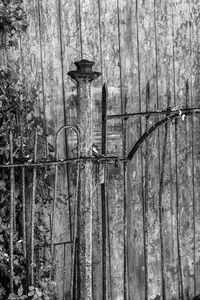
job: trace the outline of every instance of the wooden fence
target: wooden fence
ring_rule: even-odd
[[[199,27],[200,5],[199,1],[173,0],[126,0],[95,1],[91,0],[25,0],[25,7],[28,17],[29,27],[26,35],[21,41],[20,49],[7,54],[10,58],[19,61],[22,73],[25,77],[28,85],[34,85],[38,91],[37,96],[36,113],[45,119],[49,140],[53,139],[57,129],[66,123],[76,122],[76,91],[75,84],[67,75],[68,71],[74,69],[73,62],[83,58],[95,61],[96,70],[101,72],[102,76],[93,86],[92,92],[93,102],[93,126],[95,143],[99,146],[101,135],[101,89],[103,81],[107,83],[108,91],[108,113],[115,114],[126,113],[166,109],[170,106],[179,109],[199,106],[200,75],[199,66]],[[132,299],[136,300],[153,299],[188,299],[200,292],[199,275],[200,223],[199,190],[199,132],[200,128],[199,117],[169,123],[169,127],[161,129],[149,139],[128,166],[128,190],[126,204],[124,200],[123,167],[109,167],[107,176],[110,252],[107,287],[107,295],[105,299]],[[102,299],[102,242],[101,223],[102,217],[100,212],[101,198],[98,190],[94,206],[93,237],[93,296],[95,300]],[[134,118],[127,122],[127,145],[128,151],[145,131],[160,119],[155,117]],[[110,120],[108,131],[108,153],[123,156],[123,131],[121,120]],[[55,242],[62,242],[70,239],[69,225],[66,221],[70,214],[70,205],[64,212],[61,206],[57,212],[60,216],[57,226],[57,236]],[[63,142],[59,144],[60,155],[70,155],[70,148],[64,136]],[[62,190],[71,188],[67,168],[60,183]],[[62,297],[63,289],[60,284],[58,271],[58,296]],[[126,234],[129,247],[124,248]],[[58,258],[58,266],[63,264]]]

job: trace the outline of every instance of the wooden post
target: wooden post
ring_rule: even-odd
[[[78,209],[78,222],[77,226],[78,248],[78,278],[77,276],[78,299],[83,300],[92,300],[92,186],[93,182],[92,167],[92,161],[83,161],[80,166],[80,185]],[[92,111],[91,88],[91,82],[98,77],[100,73],[91,71],[94,63],[84,59],[74,64],[77,66],[77,71],[70,71],[68,75],[77,82],[77,123],[80,133],[80,151],[81,157],[88,157],[92,156]]]

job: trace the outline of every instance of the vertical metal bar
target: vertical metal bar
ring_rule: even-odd
[[[127,253],[128,249],[127,244],[127,162],[124,162],[123,167],[123,171],[124,177],[123,175],[124,194],[124,299],[126,300],[128,296],[128,273],[127,271],[128,267],[128,263],[127,258],[128,260]],[[125,120],[122,120],[122,130],[123,138],[122,136],[123,146],[123,156],[124,158],[127,157],[127,119],[123,119]],[[127,98],[125,95],[123,111],[122,113],[127,113]]]
[[[193,236],[194,240],[193,255],[194,267],[193,265],[194,275],[194,295],[196,295],[197,287],[196,281],[197,283],[196,276],[197,272],[196,271],[196,260],[197,262],[196,255],[196,250],[197,252],[196,245],[196,212],[197,214],[196,207],[196,203],[195,184],[195,155],[194,151],[195,147],[194,142],[194,119],[193,116],[191,121],[192,133],[192,193],[193,211]]]
[[[177,122],[177,118],[175,121],[175,152],[176,176],[175,174],[176,178],[176,218],[177,236],[177,245],[178,263],[178,281],[179,299],[182,300],[183,298],[183,287],[182,268],[181,254],[180,243],[180,229],[179,210],[180,210],[179,205],[179,193],[178,174],[178,148],[177,150],[178,145],[178,141]]]
[[[37,275],[39,279],[40,277],[40,247],[38,247],[34,250],[35,254],[35,263],[37,267]]]
[[[106,300],[107,290],[107,264],[106,245],[107,244],[106,237],[106,232],[107,228],[106,219],[106,211],[107,191],[107,164],[105,161],[104,166],[104,181],[101,185],[101,192],[102,212],[102,290],[103,300]],[[104,84],[102,90],[102,155],[106,155],[107,153],[107,87],[105,83]]]
[[[14,167],[11,167],[10,176],[10,189],[11,193],[10,202],[10,292],[13,293],[13,286],[14,268],[14,256],[13,252],[14,248],[13,242],[14,238]],[[13,164],[13,135],[11,131],[10,134],[10,163]]]
[[[70,286],[71,296],[71,300],[74,300],[74,293],[73,293],[75,286],[75,276],[77,259],[76,258],[77,253],[76,249],[77,245],[77,222],[78,206],[79,192],[80,174],[80,165],[78,161],[77,166],[77,174],[76,189],[75,194],[74,213],[74,221],[73,240],[73,247],[72,256],[71,275]],[[78,155],[76,156],[80,157],[80,143],[78,140]],[[79,138],[78,139],[79,141]]]
[[[147,138],[146,142],[145,159],[145,180],[144,185],[143,204],[143,218],[144,244],[144,255],[145,275],[145,300],[149,299],[148,298],[148,289],[149,291],[148,284],[148,280],[149,276],[148,271],[149,271],[148,264],[148,248],[149,244],[148,227],[148,207],[149,203],[148,193],[149,185],[148,180],[149,168],[148,164],[149,148],[149,142]],[[149,82],[147,82],[146,89],[146,108],[147,112],[149,108],[150,94],[150,87]],[[148,130],[148,126],[149,122],[148,121],[148,115],[146,118],[146,131]]]
[[[54,236],[55,224],[54,226],[55,220],[55,211],[57,199],[57,192],[58,176],[58,166],[56,163],[55,168],[55,174],[54,185],[54,189],[53,206],[52,214],[51,227],[51,251],[52,261],[54,258],[53,259],[54,248],[54,244],[53,246],[54,240]],[[56,161],[58,160],[57,147],[57,136],[59,135],[56,135],[55,144],[55,157]]]
[[[27,254],[26,256],[26,237],[27,239],[26,234],[26,213],[25,215],[26,209],[26,205],[25,188],[25,167],[22,167],[22,208],[23,212],[22,210],[23,218],[23,249],[24,257],[26,258]]]
[[[74,266],[75,266],[73,270],[73,282],[76,282],[76,284],[78,280],[77,279],[78,270],[77,272],[78,263],[77,260],[78,258],[77,249],[78,251],[77,246],[77,237],[75,240],[75,246],[74,250],[75,250],[74,254],[75,252],[74,257]],[[78,292],[77,285],[74,284],[72,287],[71,300],[78,300]]]
[[[31,212],[31,285],[34,285],[34,235],[35,217],[35,207],[36,189],[36,173],[37,171],[36,166],[34,166],[33,171],[33,184],[32,195]],[[37,131],[35,132],[34,149],[34,162],[36,162],[37,158],[37,140],[38,138]]]
[[[165,300],[166,300],[165,280],[164,261],[164,250],[163,231],[163,226],[162,207],[162,199],[164,180],[164,176],[166,157],[166,149],[168,128],[168,124],[166,122],[165,127],[165,131],[163,147],[162,160],[161,170],[160,179],[159,198],[159,217],[160,235],[160,239],[161,257],[161,271],[162,289],[162,299]]]
[[[112,269],[111,256],[111,252],[110,235],[110,228],[109,211],[109,204],[107,200],[106,202],[106,215],[107,223],[107,227],[108,243],[107,241],[108,247],[108,252],[109,268],[109,277],[110,293],[110,298],[111,300],[113,299],[113,295],[112,278]],[[107,189],[106,192],[107,194]]]
[[[65,287],[66,273],[66,255],[65,257],[66,253],[66,244],[64,243],[63,247],[64,245],[64,251],[63,266],[63,300],[65,300]]]
[[[112,292],[112,274],[111,257],[110,234],[109,207],[108,200],[107,187],[108,183],[107,182],[108,178],[107,177],[107,162],[105,162],[104,175],[104,182],[102,186],[101,185],[102,201],[102,234],[102,238],[106,240],[102,241],[102,247],[103,259],[102,264],[103,271],[102,269],[103,275],[103,295],[107,300],[108,293],[110,293],[110,299],[112,300],[113,299]],[[107,154],[107,99],[108,91],[107,86],[105,83],[102,90],[102,154]],[[109,291],[107,287],[108,283],[107,272],[107,255],[108,253],[108,257],[109,279]]]

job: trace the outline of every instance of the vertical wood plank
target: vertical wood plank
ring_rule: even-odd
[[[18,58],[20,62],[21,68],[21,75],[26,87],[28,94],[28,99],[34,102],[34,116],[40,118],[45,128],[46,127],[45,120],[45,110],[44,106],[43,89],[42,73],[41,58],[40,37],[39,26],[38,3],[36,0],[30,2],[25,0],[24,3],[24,8],[26,12],[29,26],[28,27],[25,34],[21,36],[19,47]],[[31,217],[32,193],[32,187],[30,182],[29,184],[29,188],[26,189],[26,212],[27,252],[27,265],[31,265],[31,253],[30,249],[31,241],[31,223],[30,225]],[[30,276],[31,271],[29,267],[27,277]],[[29,282],[27,286],[31,283]]]
[[[196,116],[191,119],[192,131],[189,133],[192,134],[193,145],[192,150],[192,166],[193,188],[193,226],[194,246],[193,250],[194,264],[194,295],[200,294],[200,282],[199,278],[200,274],[200,270],[199,265],[200,257],[198,249],[200,248],[200,233],[199,229],[200,225],[200,209],[198,200],[200,195],[199,174],[200,167],[199,158],[199,148],[200,140],[199,142],[200,126],[200,120],[199,116]],[[190,3],[191,7],[190,9],[191,21],[191,80],[191,87],[192,91],[191,104],[193,106],[199,106],[199,96],[200,88],[199,57],[199,29],[200,31],[199,23],[199,19],[200,3],[196,1],[192,0]]]
[[[119,52],[120,76],[121,111],[123,113],[130,111],[139,111],[138,80],[138,63],[137,40],[137,22],[135,21],[136,15],[136,0],[127,1],[119,0],[118,3],[118,18]],[[144,260],[140,258],[143,256],[143,251],[141,247],[141,241],[137,243],[134,232],[135,224],[141,222],[140,218],[143,214],[139,215],[136,206],[139,207],[142,213],[142,207],[141,202],[135,205],[135,193],[132,189],[133,183],[129,180],[128,188],[124,190],[124,263],[124,299],[133,298],[133,292],[135,296],[143,293],[142,272],[143,274]],[[134,119],[127,121],[128,128],[127,135],[128,133],[127,145],[122,145],[129,149],[133,142],[138,136],[137,128],[139,119]],[[138,156],[133,159],[131,166],[128,166],[128,179],[134,172],[139,158]],[[137,190],[139,190],[141,179],[141,173],[137,178]],[[122,142],[126,142],[126,137],[122,136]],[[135,214],[137,214],[137,222],[135,219]],[[142,235],[142,231],[137,234]],[[123,152],[125,156],[127,151]],[[126,181],[124,181],[124,185],[126,185]],[[125,122],[121,124],[123,126]],[[124,132],[121,134],[125,134],[125,130]],[[138,253],[140,256],[138,259]]]
[[[142,174],[143,174],[141,162],[141,151],[138,151],[132,161],[128,165],[128,200],[129,204],[128,208],[128,263],[129,285],[129,295],[130,299],[145,299],[145,272],[144,249],[143,222],[142,185]],[[127,110],[141,112],[141,104],[140,59],[139,25],[138,1],[137,0],[130,3],[130,6],[127,10],[129,15],[126,20],[129,20],[130,24],[127,24],[127,41],[125,36],[124,42],[131,41],[132,45],[130,45],[128,49],[135,50],[135,53],[130,53],[133,62],[131,66],[133,73],[132,82],[133,86],[132,99],[129,99],[129,94],[130,86],[126,92],[128,101]],[[130,148],[141,136],[141,122],[140,118],[134,118],[128,121],[128,143]],[[124,65],[122,64],[123,75],[128,71],[123,69]],[[122,62],[126,63],[125,54]],[[128,70],[129,61],[125,66]],[[131,23],[132,35],[130,29],[130,25]],[[132,40],[130,38],[129,34],[131,34]],[[126,58],[128,58],[127,54]]]
[[[21,38],[20,51],[21,49],[20,57],[22,69],[22,73],[26,81],[27,87],[31,94],[31,88],[36,89],[36,94],[34,99],[35,103],[36,112],[37,116],[41,116],[45,123],[45,106],[43,94],[44,90],[43,89],[43,84],[42,63],[40,37],[40,27],[39,29],[40,23],[38,9],[38,0],[31,1],[33,2],[24,1],[24,8],[27,14],[28,22],[29,25],[25,34]]]
[[[76,104],[77,98],[76,87],[76,83],[69,78],[68,72],[75,69],[74,62],[81,60],[81,51],[80,20],[80,15],[79,0],[68,1],[60,0],[60,22],[61,22],[60,26],[61,36],[62,58],[63,80],[64,87],[65,105],[65,118],[67,123],[76,122]]]
[[[161,213],[162,231],[160,238],[160,245],[163,249],[160,248],[161,254],[161,261],[162,283],[161,287],[162,299],[170,299],[177,296],[178,292],[177,287],[177,283],[175,279],[177,255],[176,246],[176,233],[174,223],[175,206],[174,189],[174,174],[172,170],[174,163],[174,155],[171,149],[173,149],[174,137],[174,130],[173,132],[174,125],[168,124],[165,128],[163,127],[158,129],[160,153],[160,175],[162,172],[163,180],[163,187],[159,194],[161,207],[158,207]],[[155,11],[156,44],[157,48],[157,89],[158,109],[167,109],[168,105],[174,107],[174,93],[173,84],[174,80],[173,75],[173,45],[172,26],[171,5],[171,1],[154,1]],[[165,156],[165,161],[162,160]],[[165,134],[166,136],[166,143],[165,140]],[[160,117],[164,118],[165,116]]]
[[[107,81],[108,91],[108,114],[122,111],[121,110],[120,87],[120,77],[119,54],[120,48],[119,41],[118,4],[116,0],[113,0],[108,2],[104,1],[99,1],[100,6],[100,18],[102,61],[102,71],[103,81]],[[111,269],[108,273],[107,279],[111,273],[111,277],[109,281],[110,288],[109,292],[111,299],[124,299],[123,266],[123,226],[124,228],[123,219],[123,187],[121,177],[122,171],[122,167],[121,163],[118,167],[110,166],[108,168],[108,194],[110,235],[109,233],[110,241],[110,249]],[[121,121],[109,121],[108,128],[108,153],[115,153],[119,156],[122,152],[121,143]],[[117,243],[118,247],[115,246]]]
[[[56,0],[46,1],[39,1],[40,24],[41,44],[41,48],[43,60],[42,66],[43,70],[44,100],[45,98],[45,114],[49,136],[48,139],[54,144],[55,133],[64,123],[64,115],[65,111],[63,93],[63,82],[62,69],[61,50],[60,19],[59,15],[58,4]],[[55,242],[64,242],[70,240],[69,219],[68,203],[64,204],[69,196],[67,190],[66,169],[64,166],[59,174],[58,194],[61,200],[56,208],[55,219]],[[63,259],[62,261],[63,251],[60,246],[56,252],[56,274],[55,276],[57,284],[57,297],[59,298],[64,297],[63,292],[63,282],[62,284],[63,276]],[[65,135],[61,134],[59,137],[58,148],[59,158],[65,157]],[[69,281],[67,289],[69,291]]]
[[[193,278],[192,280],[193,272],[193,253],[192,249],[193,241],[193,229],[192,215],[193,210],[192,195],[192,184],[190,175],[191,151],[188,132],[189,120],[180,120],[175,123],[176,171],[176,189],[177,219],[177,228],[178,232],[177,237],[177,246],[179,274],[179,298],[190,297],[193,293]],[[191,59],[190,54],[190,28],[191,24],[190,19],[190,7],[188,1],[183,0],[180,2],[176,0],[173,4],[174,43],[174,66],[175,76],[175,103],[181,107],[189,106],[189,93],[190,63]]]
[[[161,274],[160,269],[160,250],[158,225],[157,212],[154,208],[154,204],[158,203],[159,159],[158,135],[155,132],[154,135],[146,141],[143,147],[142,154],[143,175],[144,175],[143,184],[144,198],[143,196],[144,223],[143,227],[144,233],[144,250],[146,274],[145,279],[145,299],[151,298],[154,299],[158,296],[160,296]],[[155,19],[154,1],[138,1],[138,26],[140,66],[140,79],[141,107],[142,111],[149,110],[153,110],[157,108],[157,71],[156,67],[157,61],[156,32],[154,17]],[[146,130],[154,124],[155,120],[146,118],[146,120],[142,118],[143,130]]]

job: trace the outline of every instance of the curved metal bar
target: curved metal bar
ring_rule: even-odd
[[[61,134],[59,133],[65,129],[71,129],[75,131],[77,135],[77,150],[78,152],[77,157],[80,157],[80,133],[78,127],[76,125],[72,125],[68,124],[69,125],[65,125],[61,127],[60,127],[56,134],[55,141],[55,157],[57,162],[58,159],[57,144],[59,134]]]
[[[166,124],[167,122],[172,121],[172,120],[183,116],[183,115],[188,116],[194,115],[196,113],[193,111],[189,111],[182,113],[182,110],[179,110],[179,112],[173,115],[170,115],[168,116],[164,119],[158,122],[148,129],[139,139],[135,144],[129,153],[127,157],[128,160],[131,160],[139,148],[148,136],[152,133],[159,127],[162,125]]]
[[[58,164],[56,164],[55,167],[55,174],[54,189],[53,208],[52,216],[51,233],[51,249],[52,259],[53,257],[53,253],[54,249],[53,244],[54,226],[55,212],[56,202],[57,196],[57,192],[58,174]],[[55,158],[57,162],[58,160],[58,152],[57,147],[58,137],[61,132],[65,129],[71,129],[75,131],[77,136],[77,157],[80,157],[80,134],[78,128],[74,125],[64,125],[57,131],[55,139]]]

